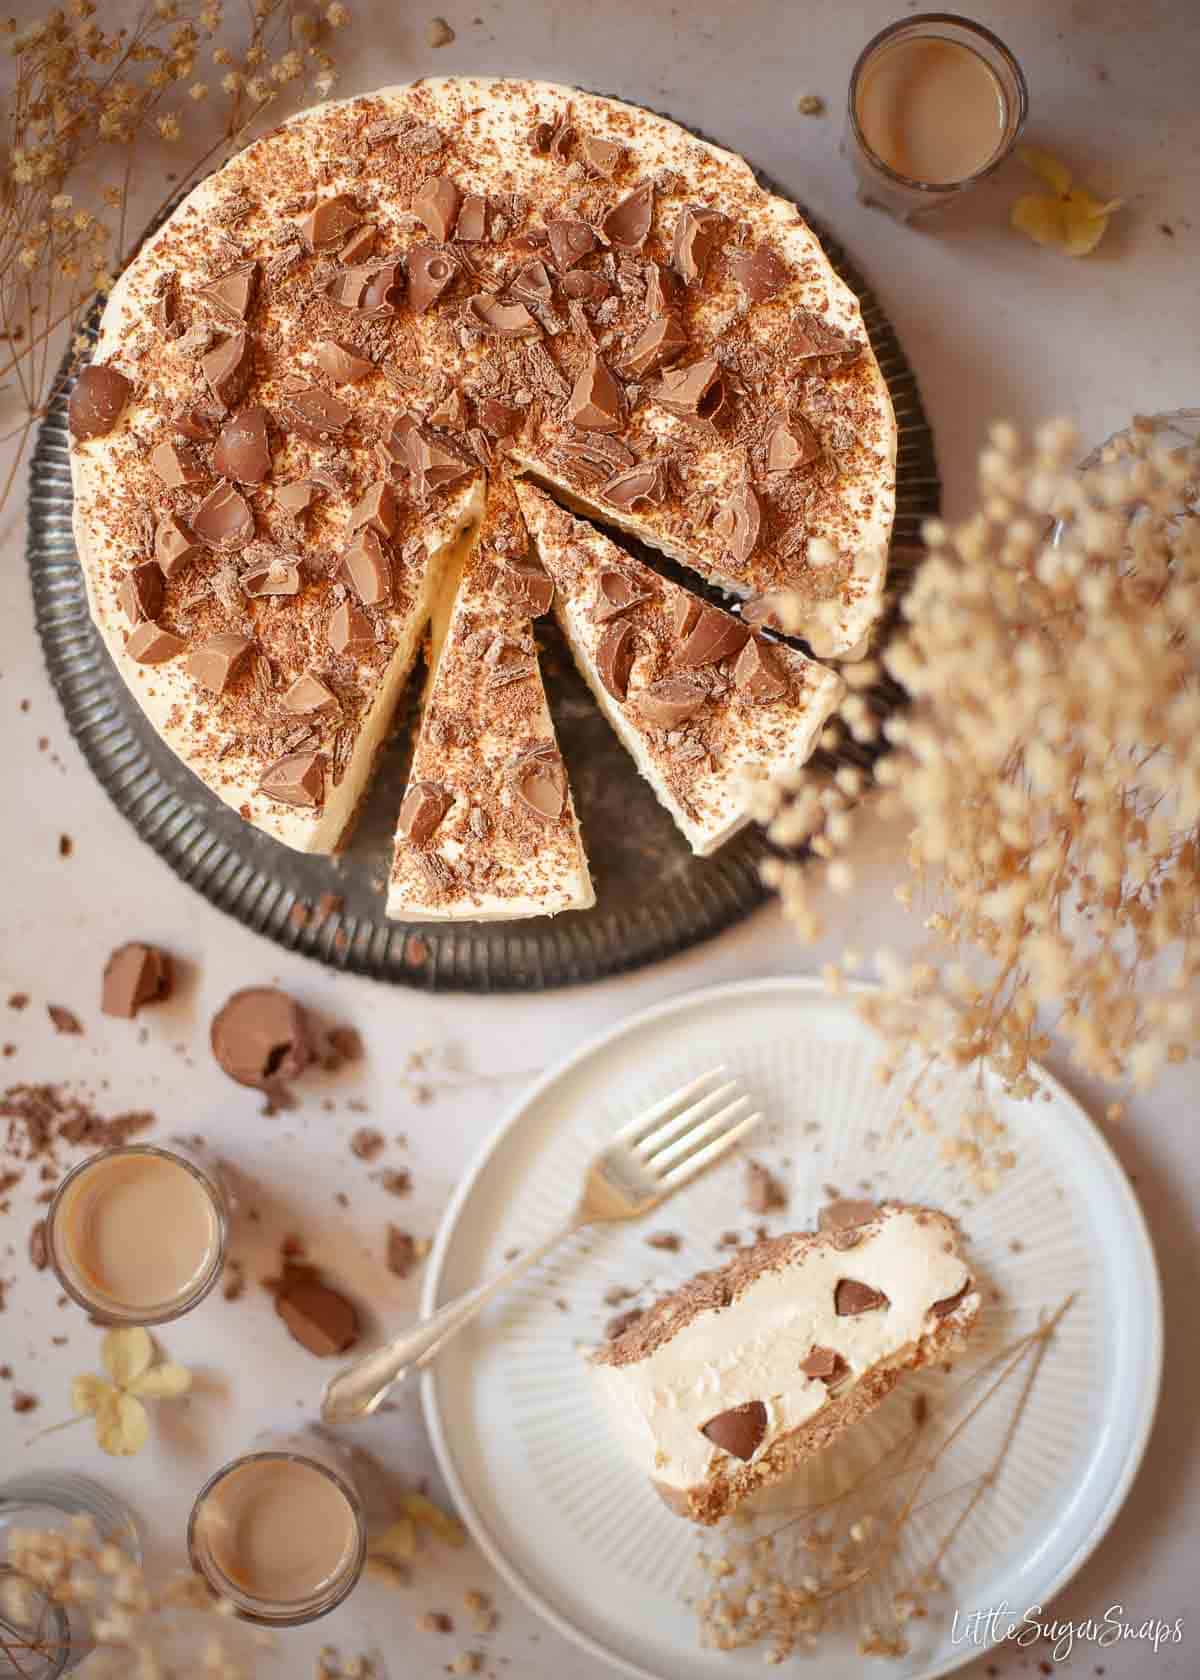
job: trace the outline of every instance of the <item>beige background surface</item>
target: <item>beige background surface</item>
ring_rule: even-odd
[[[111,808],[70,741],[41,665],[22,560],[23,507],[16,497],[6,516],[0,586],[0,712],[8,821],[0,829],[0,997],[27,990],[35,1002],[23,1016],[0,1009],[0,1039],[17,1045],[2,1078],[91,1080],[105,1109],[148,1104],[171,1126],[212,1135],[271,1186],[251,1193],[264,1214],[250,1276],[270,1270],[270,1244],[295,1224],[350,1282],[379,1250],[387,1217],[429,1235],[463,1164],[529,1073],[645,1003],[718,979],[815,969],[824,953],[799,948],[774,912],[659,970],[573,993],[514,999],[430,998],[335,975],[258,941],[177,882]],[[1032,89],[1031,137],[1061,153],[1092,188],[1128,203],[1097,257],[1079,265],[1035,249],[1006,228],[1007,205],[1027,180],[1013,163],[936,232],[910,232],[855,204],[838,150],[843,92],[857,48],[893,13],[890,4],[665,4],[660,0],[468,0],[443,6],[458,39],[437,53],[425,45],[426,10],[358,0],[355,27],[342,38],[343,92],[436,71],[513,72],[579,83],[656,106],[746,153],[832,225],[874,283],[913,358],[934,424],[951,513],[970,506],[972,463],[989,418],[1071,414],[1095,441],[1138,411],[1199,403],[1200,40],[1194,4],[1026,0],[981,9],[1023,61]],[[1115,1530],[1054,1608],[1059,1618],[1097,1616],[1119,1601],[1131,1619],[1186,1617],[1185,1642],[1154,1655],[1140,1644],[1103,1652],[1082,1645],[1058,1670],[1119,1680],[1200,1673],[1200,1476],[1195,1299],[1200,1282],[1195,1074],[1180,1070],[1134,1102],[1111,1136],[1140,1193],[1158,1244],[1167,1302],[1166,1394],[1144,1468]],[[237,1307],[218,1303],[164,1336],[168,1349],[204,1373],[195,1403],[161,1423],[152,1449],[128,1465],[102,1460],[84,1434],[62,1433],[27,1450],[31,1419],[14,1417],[0,1388],[0,1464],[88,1466],[135,1501],[156,1535],[176,1546],[188,1489],[241,1442],[228,1438],[228,1404],[294,1416],[312,1388],[312,1365],[257,1353],[269,1306],[257,1285]],[[354,1022],[369,1046],[363,1067],[307,1089],[300,1110],[271,1120],[214,1069],[205,1044],[209,1016],[235,985],[279,981],[326,1016]],[[14,1247],[0,1274],[17,1279],[0,1325],[0,1349],[42,1404],[36,1423],[64,1417],[69,1375],[94,1363],[95,1335],[79,1318],[53,1310],[54,1288],[22,1265],[29,1209],[17,1200],[0,1233]],[[434,1675],[471,1640],[414,1633],[413,1616],[428,1607],[456,1610],[462,1585],[489,1585],[486,1568],[468,1554],[446,1571],[427,1564],[407,1594],[370,1600],[370,1624],[405,1650],[404,1675]],[[179,999],[135,1028],[98,1016],[98,972],[111,945],[131,935],[159,940],[187,961]],[[900,834],[877,829],[858,848],[859,891],[831,909],[830,945],[913,947],[919,931],[892,903]],[[365,1101],[369,1120],[410,1139],[386,1158],[413,1168],[414,1197],[390,1203],[339,1143],[340,1170],[321,1183],[304,1167],[303,1140],[347,1136],[363,1119],[346,1102]],[[502,1625],[489,1646],[515,1680],[599,1680],[601,1673],[501,1592]],[[417,1476],[433,1471],[413,1393],[382,1424],[389,1463]],[[434,1102],[417,1104],[405,1068],[412,1052],[431,1052]],[[1036,1672],[1044,1654],[1009,1652],[976,1664],[970,1674]],[[48,1000],[72,1007],[86,1023],[84,1038],[56,1037],[44,1016]],[[391,1282],[376,1303],[381,1320],[401,1321],[418,1287]],[[794,99],[805,92],[826,98],[825,119],[799,117]],[[166,189],[151,167],[136,184],[147,209]],[[331,1194],[338,1188],[353,1198],[351,1236]]]

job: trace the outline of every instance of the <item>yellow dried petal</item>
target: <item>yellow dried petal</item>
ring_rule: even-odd
[[[97,1441],[102,1450],[111,1456],[134,1456],[144,1445],[149,1435],[149,1419],[141,1401],[127,1394],[114,1391],[111,1400],[106,1397],[96,1414],[96,1429]]]
[[[1018,154],[1024,164],[1058,195],[1066,194],[1071,185],[1072,176],[1068,167],[1046,150],[1034,147],[1019,148]]]
[[[1062,247],[1065,243],[1062,201],[1039,194],[1028,194],[1019,198],[1013,205],[1010,218],[1012,226],[1040,245]]]
[[[184,1394],[191,1388],[192,1376],[189,1370],[180,1364],[173,1362],[165,1362],[149,1369],[127,1386],[127,1392],[137,1396],[153,1398],[173,1398]]]
[[[405,1516],[396,1520],[381,1534],[370,1542],[369,1551],[371,1556],[385,1558],[393,1562],[406,1562],[414,1558],[416,1547],[415,1525],[411,1517]]]
[[[1095,249],[1106,231],[1111,213],[1121,205],[1119,200],[1101,202],[1083,188],[1074,188],[1067,194],[1062,206],[1062,216],[1064,235],[1063,247],[1068,255],[1085,256]]]
[[[96,1413],[105,1395],[114,1395],[116,1391],[108,1382],[93,1373],[87,1373],[75,1378],[72,1383],[71,1398],[74,1411],[82,1416]]]
[[[152,1363],[154,1354],[153,1343],[147,1331],[142,1326],[110,1330],[103,1339],[101,1346],[101,1357],[104,1367],[112,1381],[119,1388],[126,1388],[145,1372]]]
[[[425,1496],[417,1492],[410,1492],[401,1497],[402,1510],[417,1524],[428,1528],[451,1546],[462,1547],[467,1543],[467,1532],[458,1520],[444,1512]]]

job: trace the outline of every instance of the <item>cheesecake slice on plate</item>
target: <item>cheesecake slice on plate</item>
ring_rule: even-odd
[[[451,571],[434,617],[430,672],[411,772],[400,811],[387,904],[389,918],[417,920],[508,920],[590,907],[595,900],[578,823],[539,670],[531,619],[550,608],[551,582],[529,552],[529,539],[510,479],[495,475],[488,484],[487,505],[478,539],[457,574]]]
[[[753,783],[797,771],[808,760],[842,691],[842,680],[832,671],[782,643],[757,635],[743,622],[641,564],[588,522],[573,516],[526,480],[517,480],[516,492],[540,560],[554,584],[554,609],[580,669],[614,729],[697,854],[709,855],[749,822]]]

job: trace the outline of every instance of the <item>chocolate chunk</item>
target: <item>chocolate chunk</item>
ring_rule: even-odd
[[[452,387],[428,416],[429,424],[461,433],[467,429],[468,415],[466,401],[461,390],[457,387]],[[485,399],[488,403],[494,399]]]
[[[404,441],[404,449],[417,493],[421,497],[428,491],[443,488],[471,475],[473,469],[417,429],[408,433]]]
[[[119,1018],[132,1019],[142,1006],[164,1000],[171,994],[172,968],[169,956],[159,948],[139,942],[129,942],[112,951],[103,971],[101,1001],[101,1013]]]
[[[552,300],[552,281],[544,263],[539,258],[532,258],[517,271],[510,284],[510,292],[516,297],[526,301],[548,306]]]
[[[554,581],[536,560],[528,557],[522,558],[505,557],[498,569],[498,582],[511,603],[531,618],[543,617],[550,609],[555,595]]]
[[[243,395],[251,373],[252,363],[248,334],[242,332],[225,339],[201,358],[200,365],[203,376],[217,401],[227,408],[233,408]]]
[[[229,482],[221,482],[202,502],[193,517],[193,531],[206,545],[219,549],[233,550],[243,547],[254,537],[255,525],[253,512],[244,497]]]
[[[403,273],[397,263],[349,267],[330,281],[326,289],[327,296],[338,306],[372,317],[395,315],[403,293]]]
[[[764,302],[785,287],[791,278],[791,271],[771,246],[764,244],[749,252],[740,252],[731,256],[728,263],[729,271],[753,304]]]
[[[752,1159],[747,1159],[745,1172],[746,1206],[751,1213],[761,1216],[786,1209],[788,1205],[788,1194],[783,1185],[767,1167]]]
[[[580,429],[602,433],[620,431],[625,423],[623,398],[620,387],[608,368],[594,352],[576,379],[567,407],[567,419]]]
[[[353,198],[347,194],[338,194],[319,201],[299,225],[301,236],[307,246],[314,252],[329,251],[344,244],[348,237],[364,220]]]
[[[28,1255],[30,1264],[35,1271],[45,1271],[49,1265],[49,1256],[45,1220],[38,1218],[31,1227],[28,1242]]]
[[[255,987],[236,991],[213,1017],[210,1030],[210,1044],[216,1061],[228,1076],[242,1085],[265,1090],[278,1082],[300,1076],[312,1057],[312,1042],[307,1020],[299,1004],[287,994],[275,988]]]
[[[587,169],[593,173],[611,179],[616,173],[622,160],[624,149],[619,143],[596,136],[584,134],[580,138],[580,157]]]
[[[147,621],[137,625],[126,639],[124,652],[134,661],[144,664],[156,664],[165,662],[179,655],[187,645],[184,640],[155,623]]]
[[[47,1006],[47,1013],[56,1031],[61,1034],[68,1035],[83,1035],[83,1027],[78,1017],[70,1010],[64,1006],[50,1002]]]
[[[416,781],[411,783],[400,808],[398,823],[398,834],[420,846],[430,839],[455,801],[450,791],[440,784],[430,781]]]
[[[667,491],[667,473],[665,461],[655,460],[642,462],[615,475],[602,486],[601,493],[608,502],[624,511],[637,511],[647,505],[660,505],[665,499]]]
[[[523,337],[540,331],[538,324],[524,304],[518,301],[503,302],[490,292],[482,292],[468,299],[467,310],[475,325],[490,334],[502,337]]]
[[[560,452],[567,462],[592,476],[606,476],[638,464],[632,451],[618,439],[595,432],[588,432],[560,446]]]
[[[165,339],[173,340],[181,336],[183,329],[178,319],[178,292],[177,275],[173,273],[162,276],[151,310],[151,318],[156,329]]]
[[[961,1288],[953,1295],[934,1302],[930,1309],[931,1313],[939,1319],[945,1318],[958,1309],[973,1288],[972,1280],[968,1277]]]
[[[378,232],[376,224],[366,223],[352,233],[338,251],[338,260],[347,266],[362,265],[373,252]]]
[[[325,760],[322,754],[312,751],[288,754],[264,770],[259,785],[262,792],[274,801],[298,807],[317,808],[323,805],[325,794]]]
[[[676,316],[672,314],[663,314],[650,321],[627,351],[620,369],[627,377],[639,378],[676,360],[687,347],[687,338]]]
[[[497,399],[490,397],[484,397],[479,404],[478,411],[479,423],[490,436],[497,438],[512,436],[520,429],[525,416],[523,409],[505,404]]]
[[[130,568],[118,592],[118,603],[132,626],[148,620],[156,620],[162,609],[165,591],[163,571],[157,561],[145,561]]]
[[[171,489],[200,484],[206,476],[204,467],[187,448],[171,441],[165,441],[155,446],[150,455],[150,465],[166,487]]]
[[[173,578],[189,562],[202,551],[202,546],[185,524],[175,513],[167,512],[159,519],[155,533],[155,556],[166,578]]]
[[[575,131],[570,119],[572,110],[569,105],[554,121],[543,121],[536,124],[531,135],[531,143],[535,152],[549,154],[557,163],[565,163],[567,150]]]
[[[654,185],[648,180],[636,188],[605,215],[601,224],[604,233],[612,244],[622,250],[636,250],[643,244],[650,231],[654,209]]]
[[[724,404],[725,392],[720,364],[714,358],[705,358],[683,369],[668,369],[649,393],[652,399],[672,413],[682,417],[712,420]]]
[[[133,389],[131,381],[116,369],[106,364],[93,363],[81,370],[71,394],[68,406],[68,426],[73,437],[81,441],[108,435],[117,424]]]
[[[767,1407],[760,1401],[752,1401],[722,1412],[702,1426],[701,1433],[723,1451],[745,1462],[749,1462],[765,1438],[768,1424]]]
[[[576,268],[564,273],[561,282],[563,292],[569,299],[595,303],[603,301],[609,294],[611,289],[609,283],[603,275],[582,269]]]
[[[258,276],[258,262],[252,259],[226,271],[199,289],[197,295],[210,303],[221,314],[231,319],[244,321],[249,313]]]
[[[834,1349],[815,1344],[799,1367],[803,1374],[811,1379],[822,1381],[829,1385],[837,1384],[848,1372],[849,1367],[842,1355]]]
[[[408,276],[410,301],[415,314],[423,314],[440,298],[452,281],[457,270],[453,259],[435,246],[420,244],[413,246],[408,255]]]
[[[733,490],[714,520],[713,527],[740,563],[747,561],[757,545],[761,526],[761,509],[756,493],[747,481]]]
[[[286,711],[299,715],[332,713],[340,710],[336,695],[313,672],[306,672],[295,679],[284,693],[280,702]]]
[[[644,264],[644,272],[646,283],[646,311],[652,317],[671,312],[675,306],[680,292],[680,283],[674,272],[651,259]]]
[[[171,424],[175,432],[191,442],[207,442],[215,437],[220,427],[224,410],[215,404],[199,404],[190,406],[172,417]]]
[[[396,527],[398,508],[394,490],[390,483],[379,479],[369,485],[350,513],[350,528],[352,532],[365,527],[385,538],[392,535]]]
[[[223,694],[231,682],[243,668],[254,645],[252,641],[236,633],[222,632],[213,635],[193,649],[187,661],[188,672],[199,683],[215,695]]]
[[[431,238],[443,243],[449,238],[458,214],[461,196],[457,185],[446,176],[429,176],[414,194],[410,208],[412,213],[425,227]]]
[[[736,687],[746,700],[756,704],[772,703],[785,697],[788,691],[788,684],[782,668],[769,643],[757,636],[751,636],[742,649],[734,666],[734,679]]]
[[[354,1346],[360,1335],[358,1314],[352,1302],[306,1271],[289,1280],[286,1276],[276,1295],[275,1310],[294,1339],[315,1357],[329,1357],[344,1353]]]
[[[308,442],[315,444],[325,443],[339,438],[352,418],[352,410],[333,395],[314,385],[287,394],[284,403],[283,417],[290,430]]]
[[[454,236],[457,241],[465,243],[477,243],[486,239],[487,223],[487,199],[481,194],[471,193],[464,197],[457,217]]]
[[[292,596],[298,594],[302,586],[300,562],[294,558],[280,554],[255,564],[240,575],[239,582],[244,593],[251,598],[264,598],[280,596]]]
[[[702,205],[686,205],[681,208],[675,223],[672,247],[672,264],[686,284],[693,284],[702,278],[708,261],[728,221],[722,213]]]
[[[836,1285],[834,1295],[836,1316],[855,1316],[888,1307],[890,1303],[886,1295],[855,1279],[842,1278]]]
[[[375,645],[373,626],[369,618],[351,601],[345,600],[339,604],[331,616],[327,634],[330,647],[335,655],[353,658],[371,650]]]
[[[321,487],[309,479],[301,479],[273,488],[274,501],[286,512],[294,516],[304,512],[311,506],[321,492]]]
[[[801,371],[826,376],[852,366],[861,356],[864,346],[862,342],[851,339],[807,310],[798,310],[792,315],[788,351],[793,359],[803,364]]]
[[[818,1215],[818,1231],[836,1231],[858,1228],[871,1222],[880,1211],[877,1203],[863,1199],[838,1198],[832,1201],[821,1208]]]
[[[341,556],[341,574],[363,606],[378,606],[390,599],[392,584],[390,560],[376,531],[368,527],[359,529]]]
[[[606,690],[622,704],[627,699],[629,682],[635,650],[635,636],[631,625],[625,620],[615,620],[604,629],[597,646],[595,658],[599,675]]]
[[[223,426],[214,447],[212,459],[213,470],[218,476],[245,484],[259,484],[267,478],[271,469],[271,456],[267,430],[267,411],[259,405],[241,410]]]
[[[782,416],[769,434],[767,445],[767,471],[772,474],[784,474],[810,465],[820,458],[821,446],[819,437],[814,427],[803,417],[797,416],[790,420]]]
[[[518,754],[512,770],[513,785],[518,798],[528,810],[543,822],[556,823],[562,816],[566,805],[567,791],[565,768],[560,754],[551,744],[538,744]]]
[[[709,697],[708,688],[695,678],[682,673],[665,677],[641,690],[634,703],[639,713],[650,726],[670,730],[689,720],[699,712]]]
[[[389,1224],[386,1244],[385,1259],[388,1270],[402,1279],[409,1277],[419,1264],[428,1245],[422,1250],[412,1235],[393,1224]]]
[[[358,383],[376,369],[374,363],[357,355],[335,340],[326,338],[316,346],[315,355],[318,366],[336,385]]]
[[[548,221],[546,228],[551,256],[556,267],[562,272],[573,268],[597,246],[594,231],[584,222],[566,217]]]
[[[696,668],[717,663],[740,653],[751,634],[749,628],[720,609],[704,604],[678,656],[678,663],[685,668]]]
[[[672,610],[672,626],[676,638],[681,641],[685,641],[699,619],[704,603],[697,598],[680,592],[675,598]]]
[[[597,577],[596,592],[591,615],[594,623],[605,624],[651,599],[653,593],[642,584],[625,573],[612,568],[603,568]]]

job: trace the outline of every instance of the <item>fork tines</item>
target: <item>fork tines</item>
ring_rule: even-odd
[[[615,1140],[627,1146],[643,1168],[652,1174],[664,1188],[677,1188],[733,1147],[762,1117],[759,1112],[749,1113],[750,1099],[736,1079],[722,1079],[728,1068],[719,1064],[643,1112],[618,1132]]]

